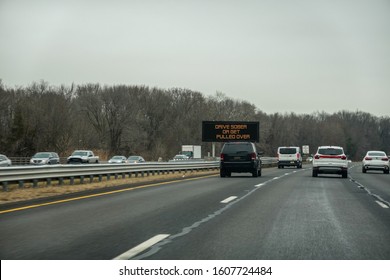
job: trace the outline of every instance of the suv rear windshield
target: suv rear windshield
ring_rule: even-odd
[[[251,144],[249,143],[228,143],[230,144],[225,144],[223,149],[223,153],[236,153],[245,152],[245,153],[249,152],[253,152],[253,149]]]
[[[279,153],[282,154],[296,154],[297,152],[296,148],[280,148]]]
[[[342,149],[334,148],[323,148],[318,150],[318,153],[324,155],[341,155],[343,154],[343,150]]]

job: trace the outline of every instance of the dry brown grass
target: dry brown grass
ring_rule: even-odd
[[[70,182],[64,181],[64,185],[60,186],[59,187],[58,182],[53,182],[50,186],[46,186],[46,183],[42,182],[36,187],[32,187],[32,184],[25,184],[23,188],[19,188],[17,184],[13,185],[9,185],[8,190],[0,192],[0,204],[3,204],[11,202],[23,201],[40,198],[49,197],[65,194],[74,193],[89,190],[107,188],[111,188],[115,186],[140,183],[149,183],[157,181],[191,177],[194,176],[199,176],[216,174],[218,171],[202,171],[194,172],[179,173],[139,177],[134,177],[122,179],[122,178],[107,180],[100,182],[96,179],[91,183],[86,179],[82,185],[79,180],[75,180],[74,185],[66,185]]]

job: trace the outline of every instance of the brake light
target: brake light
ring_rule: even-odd
[[[383,159],[382,157],[382,161],[389,161],[389,158],[385,157]]]
[[[251,160],[256,160],[256,153],[251,153]]]
[[[372,160],[372,158],[370,157],[365,157],[365,160]]]
[[[300,157],[300,153],[298,153],[296,155],[298,159]]]
[[[221,153],[220,156],[220,160],[223,161],[224,161],[225,155]]]
[[[317,159],[323,158],[326,159],[340,159],[345,160],[347,159],[346,155],[320,155],[316,154],[314,158]]]

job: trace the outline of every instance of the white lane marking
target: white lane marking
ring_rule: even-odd
[[[162,240],[171,235],[167,234],[159,234],[142,243],[122,254],[113,259],[116,260],[128,260],[138,254],[142,252],[151,247]]]
[[[226,199],[221,201],[221,203],[228,203],[232,201],[238,197],[236,196],[231,196],[227,198]]]
[[[265,183],[261,183],[254,186],[257,187],[263,187],[261,186],[265,185]]]
[[[377,205],[378,204],[383,208],[389,208],[387,205],[381,202],[376,200]]]

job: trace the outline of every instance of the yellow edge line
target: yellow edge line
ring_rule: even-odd
[[[89,195],[66,199],[50,202],[38,204],[31,205],[22,207],[16,208],[0,211],[0,214],[8,213],[34,208],[62,203],[78,200],[107,195],[112,194],[139,189],[158,186],[169,184],[175,182],[180,182],[200,179],[205,178],[213,177],[217,175],[214,174],[213,175],[209,175],[200,177],[183,179],[179,181],[177,180],[170,181],[158,183],[143,185],[135,187],[131,187],[124,189],[112,191],[101,193]]]

